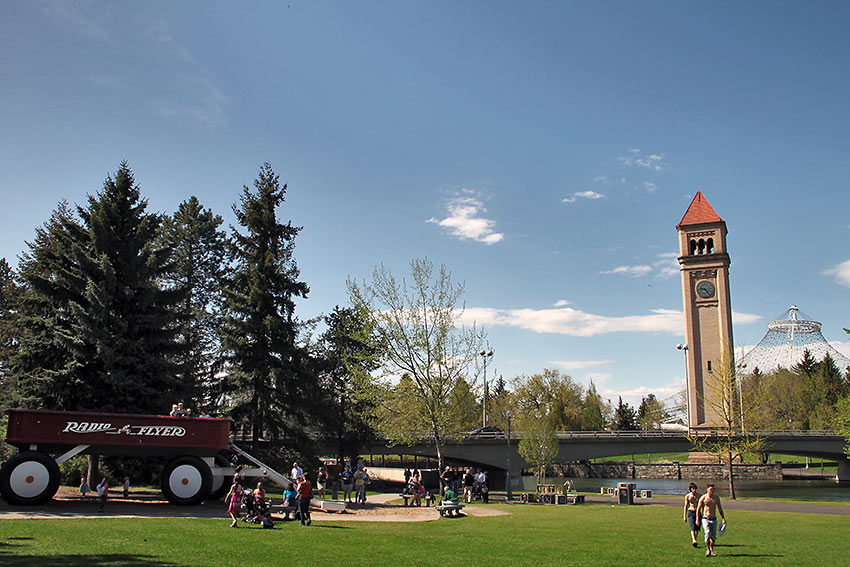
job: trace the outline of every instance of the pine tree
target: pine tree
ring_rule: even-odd
[[[326,431],[330,442],[337,448],[337,456],[342,463],[347,457],[355,461],[360,450],[374,438],[373,422],[381,391],[371,374],[380,366],[381,346],[367,314],[353,308],[342,308],[338,305],[324,319],[327,328],[320,338],[318,348],[321,371],[327,396],[328,410],[325,414]]]
[[[244,234],[234,230],[232,252],[235,263],[235,272],[225,292],[225,313],[221,339],[227,365],[222,390],[229,399],[231,417],[251,432],[255,452],[259,449],[259,442],[267,436],[273,441],[286,440],[297,447],[305,442],[304,426],[314,414],[313,407],[318,396],[316,383],[306,351],[298,342],[302,324],[295,315],[295,298],[306,298],[309,289],[306,283],[299,281],[299,271],[293,256],[295,239],[302,228],[277,220],[276,208],[285,201],[287,186],[282,186],[267,162],[260,169],[253,191],[245,185],[238,205],[232,206],[239,225],[245,230]]]
[[[221,323],[222,299],[222,284],[226,270],[227,241],[226,234],[219,229],[223,219],[202,206],[195,195],[180,204],[173,216],[165,217],[160,232],[161,245],[172,252],[163,279],[165,286],[182,292],[183,296],[176,309],[178,318],[178,352],[177,361],[179,370],[176,399],[191,400],[211,411],[215,405],[215,394],[204,387],[212,385],[215,372],[218,347],[217,333]]]
[[[87,377],[94,394],[83,402],[87,409],[120,412],[165,413],[175,396],[175,368],[171,361],[175,351],[175,319],[173,307],[182,292],[161,289],[158,282],[163,275],[169,251],[155,245],[161,216],[145,212],[147,205],[127,163],[123,161],[114,177],[108,177],[99,193],[88,198],[88,207],[77,209],[91,238],[89,247],[75,256],[86,282],[82,303],[71,303],[72,332],[77,339],[76,354],[91,362]]]
[[[121,164],[114,177],[108,177],[98,195],[88,197],[87,207],[77,207],[78,219],[63,202],[38,232],[29,252],[22,257],[20,272],[25,286],[16,325],[19,348],[11,363],[26,406],[56,409],[132,413],[162,413],[169,407],[174,385],[173,369],[169,359],[173,352],[174,318],[170,309],[176,293],[160,290],[158,283],[168,253],[154,246],[160,216],[145,213],[147,203],[142,198],[127,162]]]
[[[5,407],[13,407],[17,405],[15,399],[16,389],[10,371],[9,362],[15,346],[13,325],[19,299],[20,291],[16,281],[16,274],[4,257],[0,259],[0,406]]]
[[[613,429],[618,430],[634,430],[638,429],[636,419],[636,413],[633,407],[628,404],[623,402],[622,397],[619,397],[618,404],[614,413],[614,422],[612,425]]]
[[[610,413],[610,407],[606,404],[598,393],[594,382],[591,380],[584,397],[582,412],[582,430],[599,431],[604,428],[606,421],[606,414]]]
[[[14,323],[14,333],[17,345],[9,360],[10,380],[14,380],[16,392],[16,404],[22,407],[72,410],[85,408],[85,400],[94,394],[87,376],[87,369],[93,362],[77,355],[77,338],[74,334],[72,305],[85,305],[84,293],[86,282],[75,259],[89,247],[89,235],[66,202],[60,202],[44,225],[36,229],[35,239],[27,244],[29,250],[22,255],[19,264],[19,275],[21,286]]]

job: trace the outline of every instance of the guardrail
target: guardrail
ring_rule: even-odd
[[[560,431],[555,433],[560,440],[574,438],[578,439],[597,438],[678,438],[688,435],[687,431],[641,430],[605,430],[601,431]],[[762,437],[840,437],[839,432],[827,430],[747,430],[744,434]],[[483,432],[474,434],[470,433],[458,435],[453,439],[472,440],[507,440],[507,434],[502,432]],[[708,436],[712,437],[726,434],[718,430],[696,430],[690,433],[699,436]],[[511,440],[522,439],[524,435],[522,431],[511,431]],[[421,441],[430,441],[431,437],[422,434]],[[737,431],[734,435],[740,435]]]

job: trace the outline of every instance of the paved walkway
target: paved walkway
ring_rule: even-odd
[[[223,501],[205,502],[197,506],[185,507],[173,505],[162,499],[161,495],[146,495],[134,497],[127,499],[119,497],[108,499],[103,513],[98,511],[99,502],[96,497],[82,498],[78,495],[62,495],[41,506],[11,506],[0,499],[0,519],[134,517],[219,518],[230,522]],[[400,504],[388,504],[393,500],[401,500],[397,492],[369,496],[366,504],[349,504],[344,513],[328,513],[312,510],[312,519],[317,522],[328,521],[417,522],[439,520],[439,513],[431,507],[406,507]],[[469,516],[486,516],[505,515],[509,512],[491,507],[470,505],[464,508],[463,513]]]
[[[841,515],[850,516],[850,503],[821,504],[817,503],[762,500],[732,500],[725,498],[722,502],[724,510],[742,510],[814,514]],[[675,507],[681,509],[683,505],[683,499],[664,497],[659,498],[643,499],[636,501],[636,505],[655,505]],[[598,503],[616,503],[615,497],[597,496],[588,496],[586,501]]]

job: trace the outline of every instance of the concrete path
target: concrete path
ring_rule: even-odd
[[[818,514],[850,516],[850,504],[836,503],[823,503],[793,502],[762,500],[732,500],[722,499],[722,505],[725,511],[740,510]],[[636,500],[636,505],[655,505],[675,507],[681,509],[683,505],[683,499],[666,497]],[[616,504],[616,500],[612,497],[600,496],[589,496],[585,499],[589,502]]]

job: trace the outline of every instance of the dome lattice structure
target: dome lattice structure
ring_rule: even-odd
[[[850,363],[850,359],[839,352],[828,343],[821,333],[821,323],[811,319],[796,306],[792,305],[789,309],[768,324],[768,331],[758,345],[745,354],[739,362],[745,365],[745,373],[751,373],[757,368],[763,373],[771,372],[779,368],[791,369],[802,360],[804,351],[808,350],[812,357],[820,363],[828,352],[842,373]]]

